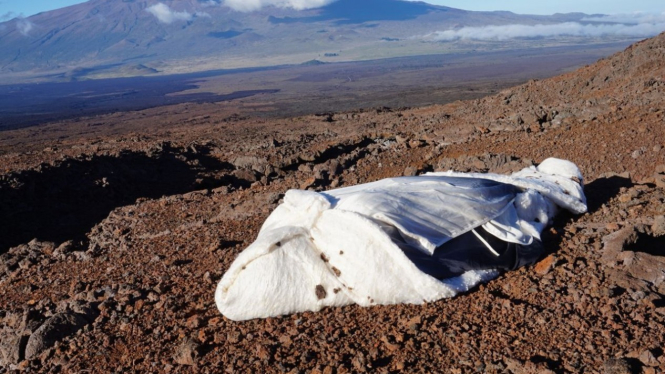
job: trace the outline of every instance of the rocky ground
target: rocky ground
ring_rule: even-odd
[[[585,68],[556,78],[532,82],[484,99],[416,109],[382,108],[281,119],[249,118],[215,110],[214,104],[186,105],[90,118],[0,134],[0,372],[222,372],[347,373],[351,372],[550,373],[665,373],[665,133],[665,33]],[[511,172],[551,157],[567,158],[580,165],[584,175],[590,212],[582,216],[562,215],[544,237],[548,253],[538,265],[511,272],[464,295],[423,305],[328,308],[320,312],[241,322],[228,321],[214,308],[214,286],[239,252],[254,240],[262,222],[289,188],[321,190],[435,170]],[[117,129],[98,134],[96,126]]]

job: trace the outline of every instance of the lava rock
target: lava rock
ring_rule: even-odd
[[[71,312],[56,314],[50,318],[32,334],[28,340],[25,351],[25,358],[30,359],[37,357],[40,353],[49,348],[54,346],[56,342],[60,341],[67,337],[72,335],[90,322],[80,314]]]
[[[665,235],[665,216],[660,215],[662,216],[659,216],[655,217],[654,222],[651,228],[653,235],[657,237]]]
[[[199,346],[196,342],[191,339],[185,339],[178,347],[175,352],[173,357],[175,362],[181,365],[186,365],[190,366],[194,365],[196,360],[199,356]]]
[[[632,372],[631,366],[628,361],[622,358],[612,358],[605,361],[603,365],[604,369],[604,374],[631,374]]]
[[[17,364],[24,359],[23,350],[27,342],[28,336],[23,336],[13,331],[8,330],[0,332],[0,367]]]
[[[550,255],[545,258],[536,264],[534,270],[537,274],[541,275],[545,275],[549,273],[554,266],[556,262],[556,258],[554,255]]]

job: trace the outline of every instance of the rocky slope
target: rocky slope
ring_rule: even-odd
[[[169,124],[163,113],[153,110],[126,114],[117,133],[97,137],[85,124],[113,119],[112,115],[45,127],[36,141],[3,148],[0,189],[0,343],[0,373],[15,370],[78,372],[84,371],[345,373],[349,372],[556,373],[655,373],[664,371],[665,301],[665,183],[664,74],[665,33],[575,72],[511,89],[486,99],[413,109],[379,109],[272,120],[229,116],[205,105],[206,116],[197,116],[178,107],[180,119]],[[585,178],[590,213],[577,217],[564,214],[546,234],[547,256],[536,266],[511,272],[465,295],[424,305],[328,308],[323,311],[237,323],[227,320],[215,310],[213,296],[216,283],[237,254],[254,239],[262,222],[289,187],[320,190],[431,170],[510,172],[552,156],[566,158],[581,166]],[[25,136],[26,132],[6,132],[4,138]]]

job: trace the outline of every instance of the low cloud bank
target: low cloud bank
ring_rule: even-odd
[[[223,4],[236,11],[245,12],[257,11],[265,7],[272,6],[282,8],[291,8],[297,10],[301,10],[317,8],[327,5],[335,1],[336,0],[224,0]]]
[[[581,21],[609,23],[620,23],[629,25],[642,24],[661,24],[665,23],[665,13],[657,14],[651,13],[635,12],[637,13],[608,15],[587,17],[583,18]]]
[[[167,5],[163,3],[158,3],[147,8],[146,7],[146,11],[150,13],[158,19],[160,23],[170,24],[177,21],[190,21],[195,16],[185,11],[181,12],[174,11]]]
[[[435,32],[426,36],[426,39],[438,41],[473,40],[505,40],[519,38],[535,38],[565,36],[598,37],[605,36],[618,36],[649,37],[657,35],[665,30],[665,19],[663,22],[630,24],[618,23],[604,23],[600,24],[594,23],[585,24],[574,22],[544,25],[523,25],[517,24],[496,26],[470,27]]]

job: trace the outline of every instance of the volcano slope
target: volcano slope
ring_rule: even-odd
[[[232,372],[345,373],[351,372],[552,373],[653,373],[665,371],[665,204],[665,34],[661,35],[572,73],[519,86],[480,100],[413,109],[384,108],[283,119],[246,118],[215,110],[214,104],[188,105],[95,117],[2,134],[2,174],[0,185],[0,371],[25,370],[44,372]],[[544,237],[548,254],[538,265],[511,272],[465,295],[424,305],[327,308],[320,312],[241,322],[228,321],[216,311],[213,299],[215,285],[238,253],[253,241],[262,222],[289,188],[321,190],[432,170],[511,172],[548,157],[568,158],[582,168],[590,210],[583,216],[562,215]],[[114,126],[115,132],[95,133],[95,125]]]

